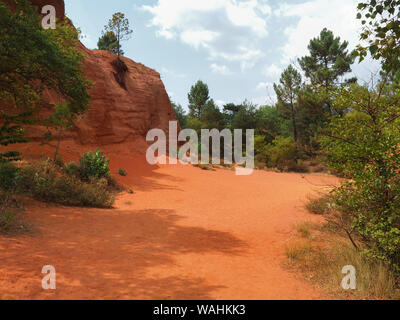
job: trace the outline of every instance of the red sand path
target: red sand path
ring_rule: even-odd
[[[293,224],[307,220],[318,221],[319,218],[306,213],[303,207],[307,195],[321,188],[315,186],[334,183],[335,179],[327,176],[309,175],[304,180],[300,174],[282,174],[259,171],[250,176],[240,177],[227,170],[205,171],[189,166],[170,166],[152,167],[144,163],[143,159],[120,155],[111,158],[113,173],[124,167],[130,175],[119,180],[136,191],[133,195],[125,193],[119,196],[113,210],[88,209],[59,207],[40,203],[28,204],[25,215],[41,231],[31,236],[7,238],[0,237],[0,299],[323,299],[328,298],[299,275],[292,273],[284,267],[286,243],[295,236]],[[44,291],[41,286],[43,265],[53,265],[57,271],[57,291]]]

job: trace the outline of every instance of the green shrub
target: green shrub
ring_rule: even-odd
[[[51,161],[44,161],[27,165],[21,169],[21,180],[19,186],[20,191],[29,195],[38,200],[56,203],[69,206],[78,206],[91,207],[108,208],[112,206],[114,199],[112,192],[109,190],[108,181],[105,177],[100,179],[92,177],[88,180],[82,181],[79,176],[73,175],[69,175],[62,171]]]
[[[354,112],[344,117],[334,117],[327,128],[326,133],[321,139],[321,145],[325,153],[327,165],[347,178],[342,185],[334,190],[335,203],[344,217],[351,220],[354,233],[360,237],[365,247],[363,252],[366,257],[388,264],[400,274],[400,154],[399,150],[400,142],[399,107],[400,91],[379,83],[378,87],[361,86],[354,84],[339,91],[335,103],[336,107],[344,109],[351,105]]]
[[[254,141],[255,161],[256,163],[260,164],[262,163],[267,164],[269,160],[268,149],[267,143],[264,136],[255,136]]]
[[[127,171],[125,169],[121,168],[119,170],[119,175],[124,176],[124,177],[127,176]]]
[[[296,159],[297,151],[293,138],[289,137],[287,138],[281,137],[277,137],[273,142],[271,146],[270,144],[268,149],[269,159],[269,166],[276,167],[281,170],[285,169],[289,162]]]
[[[0,188],[4,190],[5,191],[9,191],[14,190],[17,186],[19,174],[19,170],[16,166],[9,162],[0,162]]]
[[[15,226],[16,224],[16,220],[15,215],[13,212],[9,211],[4,211],[6,212],[0,212],[0,232],[8,232],[12,230]]]
[[[70,162],[65,165],[65,173],[70,176],[74,176],[79,177],[81,174],[81,170],[80,166],[76,163],[74,162]]]
[[[88,152],[81,157],[80,164],[82,178],[87,180],[92,177],[97,178],[104,178],[108,177],[110,173],[109,164],[109,159],[104,156],[104,153],[98,149],[94,152]]]

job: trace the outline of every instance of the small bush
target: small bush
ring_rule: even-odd
[[[81,170],[80,166],[76,163],[74,162],[70,162],[65,165],[65,171],[66,175],[79,177],[81,174]]]
[[[283,167],[284,171],[290,172],[303,173],[308,173],[309,171],[306,165],[301,161],[292,160],[288,160],[284,166]]]
[[[119,170],[119,175],[124,176],[124,177],[127,176],[127,171],[125,169],[121,168]]]
[[[284,170],[288,163],[288,162],[292,161],[296,159],[296,151],[297,153],[296,147],[292,138],[277,137],[273,142],[273,144],[268,146],[269,162],[269,166],[276,167],[281,170]]]
[[[4,190],[5,191],[10,191],[16,188],[17,186],[19,174],[19,169],[11,163],[9,162],[0,162],[0,188]]]
[[[15,216],[13,212],[9,211],[4,211],[6,212],[0,212],[0,232],[8,232],[15,226],[16,222]]]
[[[318,215],[325,215],[331,213],[333,209],[334,204],[331,196],[329,195],[324,195],[326,196],[315,198],[309,198],[309,200],[307,204],[306,205],[306,209],[311,213]]]
[[[91,178],[104,178],[108,177],[110,173],[109,164],[109,159],[104,156],[104,153],[98,149],[94,152],[88,152],[81,157],[80,164],[82,178],[88,180]]]
[[[91,176],[88,181],[82,181],[77,175],[68,175],[64,172],[51,161],[44,161],[27,165],[21,169],[21,181],[19,187],[20,191],[29,195],[38,200],[56,203],[69,206],[78,206],[91,207],[108,208],[112,206],[114,199],[112,192],[109,191],[108,180],[105,178],[98,179]]]
[[[299,161],[300,152],[297,148],[292,137],[286,138],[282,137],[278,137],[270,144],[266,143],[265,137],[261,136],[256,136],[254,140],[255,156],[255,160],[258,168],[264,168],[265,166],[269,168],[276,168],[281,171],[288,172],[297,172],[304,173],[308,172],[308,168],[303,162]]]
[[[26,233],[31,231],[31,226],[27,225],[27,224],[20,220],[19,215],[18,215],[11,211],[3,211],[5,212],[0,212],[0,234],[5,235],[13,235]]]

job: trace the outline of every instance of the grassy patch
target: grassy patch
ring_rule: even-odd
[[[307,259],[311,252],[312,248],[312,246],[310,242],[304,243],[300,242],[296,242],[286,247],[286,254],[289,260],[293,262],[294,261],[303,261],[303,260]]]
[[[22,220],[20,212],[22,208],[20,200],[14,195],[8,192],[0,191],[0,235],[11,235],[25,233],[31,230],[30,229],[29,225]]]
[[[310,213],[318,215],[323,215],[331,213],[334,205],[333,202],[332,197],[329,195],[323,195],[325,196],[315,198],[309,197],[308,201],[305,207]]]
[[[328,293],[339,299],[366,299],[370,300],[391,299],[400,299],[400,292],[396,284],[396,277],[390,268],[382,263],[370,261],[366,258],[357,250],[343,237],[333,237],[331,233],[326,241],[321,241],[322,239],[309,234],[313,228],[306,223],[296,226],[296,230],[302,238],[308,237],[308,240],[299,239],[286,246],[286,253],[288,260],[290,266],[303,272],[305,277],[315,282]],[[340,284],[345,276],[342,272],[342,268],[349,265],[354,266],[356,270],[357,285],[356,290],[344,290]],[[327,235],[325,232],[322,237]]]
[[[312,238],[312,231],[313,227],[312,223],[308,222],[302,222],[304,223],[300,223],[295,226],[296,230],[301,237],[306,238]]]

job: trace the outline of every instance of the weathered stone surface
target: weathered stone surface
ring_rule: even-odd
[[[143,65],[124,57],[120,58],[125,62],[128,69],[124,76],[125,88],[121,87],[115,76],[116,71],[112,64],[116,56],[106,51],[92,50],[87,49],[81,43],[79,50],[85,54],[84,71],[88,79],[94,83],[90,91],[91,97],[90,107],[86,114],[76,124],[76,128],[69,133],[65,138],[73,138],[77,143],[85,145],[105,145],[129,143],[132,149],[132,144],[137,144],[136,149],[143,149],[146,135],[149,130],[156,128],[163,129],[167,134],[170,120],[177,120],[159,73]],[[65,12],[63,0],[46,0],[42,1],[32,0],[35,5],[51,4],[55,6],[58,14]],[[57,103],[60,99],[57,95],[51,92],[46,92],[44,97],[48,104],[42,111],[42,116],[49,112],[52,104]],[[36,126],[29,129],[29,136],[35,140],[40,139],[46,128]]]

